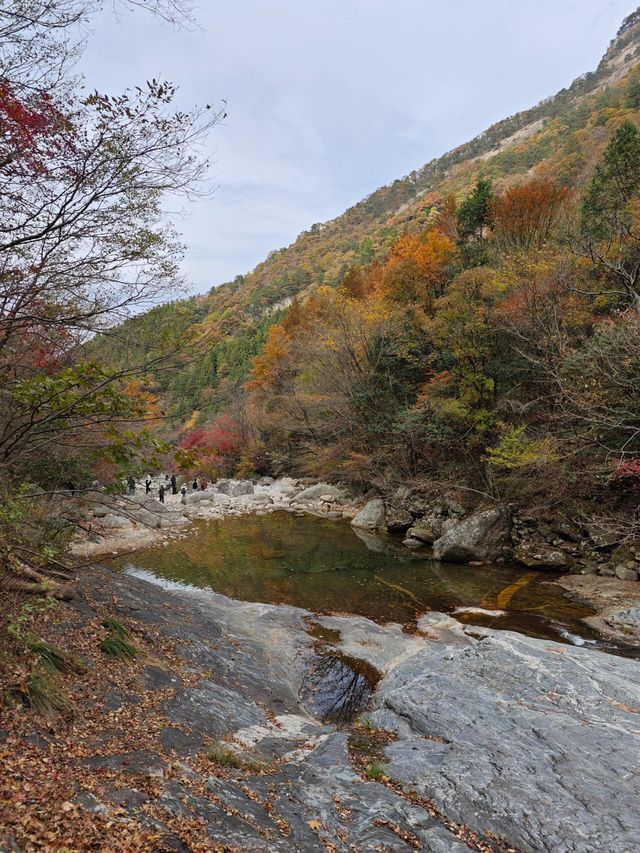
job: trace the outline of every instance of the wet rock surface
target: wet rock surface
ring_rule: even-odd
[[[430,613],[419,621],[418,633],[407,634],[397,625],[377,625],[362,617],[316,616],[295,608],[236,602],[214,593],[168,589],[98,567],[84,578],[80,612],[107,604],[112,614],[146,623],[175,639],[187,676],[151,663],[143,670],[147,690],[170,690],[164,708],[168,724],[158,734],[158,751],[146,748],[126,755],[103,746],[93,760],[106,767],[130,768],[131,784],[97,798],[79,789],[78,804],[117,816],[117,808],[137,813],[150,796],[135,781],[142,776],[153,779],[154,823],[168,849],[173,841],[161,815],[201,817],[213,842],[243,851],[404,851],[462,851],[470,848],[459,839],[469,829],[472,849],[506,849],[553,851],[632,850],[640,846],[639,775],[640,663],[597,652],[461,624],[450,617]],[[350,749],[351,722],[328,723],[311,713],[303,692],[311,672],[309,661],[324,656],[365,663],[377,674],[366,682],[369,709],[360,712],[372,727],[397,732],[384,749],[384,779],[375,782],[363,774]],[[221,742],[237,759],[236,770],[199,760]],[[506,847],[488,839],[487,832],[505,840]],[[341,669],[335,683],[344,683]]]
[[[587,617],[584,621],[603,635],[617,641],[638,644],[640,640],[640,587],[636,581],[613,578],[603,582],[600,577],[591,574],[583,576],[575,575],[561,577],[558,582],[566,590],[569,597],[594,608],[597,612],[595,615]]]

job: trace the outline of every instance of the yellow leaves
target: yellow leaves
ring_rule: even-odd
[[[318,819],[314,819],[309,821],[308,820],[308,825],[311,829],[315,831],[320,829],[321,827],[321,823]]]
[[[380,284],[381,293],[387,300],[404,302],[419,301],[427,301],[434,295],[438,296],[445,280],[447,268],[454,260],[457,252],[455,244],[452,239],[437,228],[432,228],[421,235],[403,234],[393,245],[384,268]]]
[[[187,420],[183,426],[183,431],[187,432],[193,429],[196,425],[201,410],[195,409]]]
[[[145,389],[141,379],[131,380],[123,386],[122,391],[123,395],[129,398],[135,404],[137,412],[142,416],[148,418],[155,418],[159,415],[158,397]]]
[[[275,384],[278,379],[282,365],[290,353],[290,340],[282,325],[276,324],[270,327],[262,355],[258,356],[254,359],[251,375],[251,379],[247,386],[249,390],[260,390]]]
[[[509,470],[538,466],[558,460],[557,450],[552,438],[532,439],[527,436],[525,426],[519,427],[506,427],[500,440],[496,446],[487,450],[486,459],[493,468]]]

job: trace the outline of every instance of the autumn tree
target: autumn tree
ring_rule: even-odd
[[[365,275],[361,267],[357,266],[349,269],[340,283],[340,289],[348,296],[358,299],[362,298],[366,295],[367,285]]]
[[[500,333],[496,321],[497,306],[502,296],[503,288],[495,271],[484,268],[474,268],[463,272],[452,282],[446,294],[435,301],[433,317],[428,320],[427,329],[434,351],[432,362],[436,372],[446,369],[447,381],[438,391],[445,399],[453,395],[458,403],[455,409],[442,404],[443,414],[448,410],[454,419],[476,433],[486,431],[493,422],[489,411],[495,407],[499,392],[499,378],[501,367]]]
[[[449,270],[456,256],[456,247],[452,240],[436,227],[419,235],[405,234],[398,238],[391,249],[383,270],[380,286],[381,293],[389,302],[414,303],[428,306],[432,300],[443,293]]]
[[[151,417],[144,395],[128,392],[134,381],[161,367],[160,358],[133,360],[125,369],[113,368],[95,356],[95,335],[106,332],[123,318],[180,287],[181,244],[161,204],[166,193],[196,195],[207,191],[207,163],[198,152],[199,143],[222,114],[207,107],[186,112],[175,108],[175,86],[154,79],[121,95],[82,94],[70,73],[68,31],[98,4],[21,0],[0,11],[0,344],[0,466],[3,487],[42,454],[55,455],[73,446],[115,452],[126,458],[136,446],[129,425]],[[149,3],[138,3],[169,14],[182,8],[181,2],[159,0]],[[40,53],[20,52],[31,36]]]
[[[547,242],[557,225],[567,200],[568,192],[565,188],[549,180],[534,179],[526,183],[511,187],[503,194],[494,198],[491,203],[490,210],[493,236],[500,245],[506,249],[522,249],[539,248]]]

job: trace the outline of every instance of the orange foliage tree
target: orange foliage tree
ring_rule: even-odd
[[[428,305],[432,299],[442,295],[447,278],[448,269],[456,257],[457,251],[454,241],[437,228],[427,230],[423,235],[404,234],[397,239],[390,251],[380,284],[381,292],[384,298],[392,302],[419,302]]]
[[[494,198],[491,204],[492,221],[494,237],[504,248],[519,249],[539,248],[548,240],[557,224],[568,197],[567,189],[548,179],[535,179],[528,182],[511,187],[502,195]]]

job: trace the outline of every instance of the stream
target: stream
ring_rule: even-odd
[[[343,522],[281,512],[263,516],[253,515],[195,522],[185,536],[117,558],[115,564],[130,573],[143,576],[150,572],[155,578],[214,591],[242,601],[292,605],[320,614],[356,614],[380,623],[394,622],[411,626],[419,615],[432,610],[453,614],[459,621],[501,629],[515,630],[525,635],[581,645],[597,643],[595,634],[580,620],[592,611],[568,599],[551,574],[500,565],[481,567],[441,563],[407,550],[398,540],[355,530]]]

